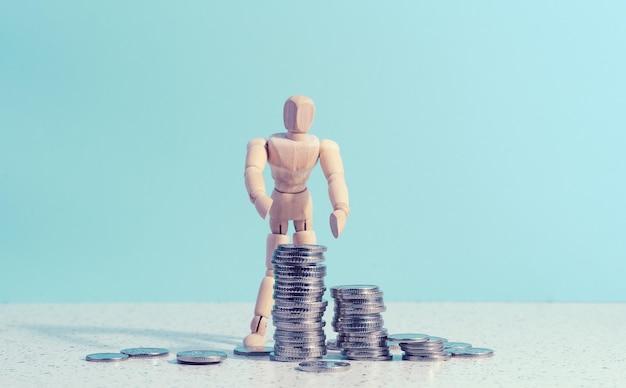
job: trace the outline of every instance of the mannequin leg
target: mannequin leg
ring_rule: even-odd
[[[316,235],[312,229],[313,223],[312,218],[304,220],[294,220],[294,226],[296,231],[293,235],[293,243],[298,245],[303,244],[316,244]]]
[[[267,238],[266,249],[266,274],[261,283],[258,294],[254,312],[255,315],[250,325],[251,333],[245,337],[243,342],[244,346],[263,346],[266,340],[265,336],[268,320],[270,316],[273,305],[273,287],[274,283],[273,272],[273,267],[271,261],[274,250],[280,244],[289,244],[289,236],[281,234],[269,234]]]

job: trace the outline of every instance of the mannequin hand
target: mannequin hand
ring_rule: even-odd
[[[257,197],[254,203],[256,209],[259,215],[264,219],[266,218],[272,205],[273,201],[270,196],[264,195],[260,195],[262,196]]]
[[[341,234],[345,226],[346,221],[347,217],[345,210],[335,210],[330,216],[330,225],[332,233],[335,238],[338,238]]]

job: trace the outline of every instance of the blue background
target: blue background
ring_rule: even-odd
[[[340,143],[353,211],[342,237],[333,240],[327,221],[331,210],[321,169],[317,168],[311,179],[318,242],[328,246],[326,284],[378,283],[388,301],[625,301],[626,153],[626,4],[620,1],[495,1],[299,2],[1,1],[0,12],[0,302],[161,301],[254,301],[264,270],[265,238],[270,229],[248,201],[242,177],[247,140],[283,131],[282,104],[290,94],[304,94],[314,98],[318,111],[311,133]]]

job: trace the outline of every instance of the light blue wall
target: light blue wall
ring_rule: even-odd
[[[0,11],[0,302],[129,301],[253,301],[263,273],[265,236],[270,230],[248,201],[242,178],[247,140],[282,131],[282,103],[291,94],[307,94],[317,102],[317,115],[311,133],[340,143],[351,197],[352,212],[343,237],[334,241],[327,224],[330,207],[322,174],[318,168],[312,179],[318,242],[327,245],[328,284],[377,283],[389,300],[626,301],[626,180],[626,7],[624,1],[407,1],[403,2],[119,1],[2,1]]]

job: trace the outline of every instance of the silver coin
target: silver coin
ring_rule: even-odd
[[[277,319],[273,319],[273,323],[276,328],[279,329],[297,331],[305,331],[317,329],[321,328],[325,326],[325,321],[318,322],[314,321],[310,322],[309,321],[305,322],[283,322]]]
[[[379,292],[368,294],[367,295],[363,294],[358,294],[336,295],[330,295],[332,296],[341,303],[370,303],[373,301],[379,301],[383,296],[383,292],[379,290]]]
[[[300,285],[308,287],[315,286],[320,286],[324,287],[324,278],[288,278],[280,277],[275,279],[275,285],[284,286],[294,286]]]
[[[445,347],[444,343],[440,342],[433,342],[435,343],[427,342],[414,342],[412,343],[400,343],[400,347],[404,349],[404,348],[411,349],[442,349]]]
[[[296,256],[294,255],[274,254],[271,260],[272,264],[288,264],[296,266],[307,266],[313,264],[321,263],[325,261],[324,255],[300,255]]]
[[[464,349],[472,347],[473,346],[469,343],[459,342],[446,342],[444,345],[446,349]]]
[[[126,354],[130,357],[144,358],[153,357],[160,357],[169,355],[169,350],[164,348],[156,348],[140,347],[138,348],[130,348],[121,350],[120,353]]]
[[[312,341],[301,341],[293,340],[275,339],[275,347],[281,348],[285,347],[302,348],[315,348],[320,349],[326,346],[326,340]]]
[[[321,282],[326,275],[326,270],[318,271],[314,271],[300,272],[281,270],[275,271],[274,270],[274,275],[275,279],[277,279],[281,282],[288,282],[297,280],[300,281],[306,281],[312,279],[314,279]]]
[[[270,355],[270,360],[272,361],[285,362],[295,362],[312,361],[319,360],[323,357],[322,356],[316,357],[297,357],[287,356],[277,355],[273,353],[271,354]]]
[[[323,293],[318,295],[301,297],[301,296],[297,297],[289,295],[279,295],[277,298],[277,295],[274,295],[275,304],[281,305],[284,303],[315,303],[323,301]]]
[[[358,306],[364,304],[384,304],[384,300],[383,300],[382,296],[377,297],[359,298],[343,299],[336,296],[331,295],[335,301],[336,305],[339,307],[354,306]]]
[[[445,361],[450,360],[451,356],[448,352],[448,355],[440,355],[442,356],[436,355],[420,356],[406,355],[406,354],[402,356],[402,359],[408,361],[419,361],[423,362],[434,361]]]
[[[411,351],[405,350],[404,354],[406,355],[419,356],[443,356],[450,355],[450,353],[446,351],[442,350],[438,351],[425,351],[421,350],[415,351]]]
[[[347,362],[339,361],[309,361],[305,362],[301,362],[296,369],[302,371],[306,372],[321,373],[330,373],[343,372],[349,370],[351,365]]]
[[[453,356],[458,357],[489,357],[494,355],[494,351],[492,349],[484,348],[475,348],[471,348],[459,349],[450,349],[449,351]]]
[[[274,334],[274,339],[283,343],[304,344],[308,343],[312,343],[325,342],[326,337],[322,330],[321,333],[317,332],[313,332],[308,335],[297,335],[289,336]],[[302,334],[308,334],[310,333],[302,332]]]
[[[280,244],[275,250],[283,251],[306,252],[325,252],[327,249],[327,247],[323,245],[311,244]]]
[[[411,333],[402,333],[398,334],[392,334],[388,336],[388,340],[402,344],[403,343],[417,343],[426,342],[429,340],[429,336],[425,334]]]
[[[336,331],[342,333],[361,333],[381,330],[383,326],[382,322],[379,324],[363,324],[355,325],[357,324],[349,325],[338,325],[332,326]]]
[[[283,272],[300,274],[317,273],[324,273],[327,269],[326,264],[318,263],[305,266],[299,266],[287,264],[274,263],[273,268],[274,272]]]
[[[284,358],[288,358],[301,361],[310,360],[315,360],[322,359],[326,353],[321,351],[317,352],[299,352],[295,351],[281,352],[274,351],[272,355]]]
[[[324,256],[324,252],[305,251],[296,251],[282,250],[276,249],[273,254],[273,257],[322,257]]]
[[[275,303],[274,307],[282,310],[295,309],[317,309],[326,308],[328,304],[328,300],[322,300],[324,301],[316,302],[303,303],[301,302],[279,301],[279,303]]]
[[[274,339],[282,344],[291,344],[303,346],[307,344],[325,344],[326,338],[324,334],[320,335],[314,333],[310,336],[280,336],[275,334]]]
[[[361,341],[374,340],[382,338],[387,338],[388,334],[387,329],[383,328],[382,330],[363,333],[339,333],[337,336],[337,340],[344,341],[350,341],[352,340],[357,341]]]
[[[97,362],[114,362],[125,361],[130,357],[126,354],[118,353],[95,353],[93,354],[88,354],[85,359],[88,361]]]
[[[266,356],[270,354],[274,349],[273,347],[263,346],[241,346],[234,349],[234,354],[238,355],[249,356]]]
[[[352,349],[375,348],[383,348],[388,349],[387,341],[382,341],[360,342],[346,341],[337,343],[338,346],[344,349]]]
[[[275,263],[273,267],[276,272],[276,270],[291,271],[301,273],[310,272],[323,271],[327,269],[327,266],[323,263],[312,263],[308,265],[295,265],[291,263],[284,263],[286,264],[279,263]]]
[[[292,345],[284,344],[286,345],[274,344],[274,354],[291,352],[294,353],[321,353],[325,354],[326,349],[325,348],[325,343],[321,344],[323,345],[317,346],[308,346]]]
[[[319,315],[320,317],[324,315],[325,308],[293,308],[285,309],[275,306],[273,310],[271,311],[272,315],[281,316],[287,318],[292,318],[307,319],[306,316],[313,316]]]
[[[448,339],[441,337],[433,336],[429,336],[429,340],[427,341],[434,343],[434,342],[438,342],[447,343],[448,341]]]
[[[300,292],[317,293],[326,291],[327,290],[323,287],[319,287],[315,286],[311,287],[289,286],[276,286],[275,284],[274,288],[274,292],[279,293],[287,293]]]
[[[356,350],[348,349],[343,349],[341,352],[342,355],[349,357],[370,357],[387,356],[390,354],[388,348],[372,349],[360,349]]]
[[[222,361],[227,358],[227,354],[221,351],[203,350],[191,350],[189,351],[182,351],[177,353],[177,360],[182,363],[191,364],[209,364],[218,363]]]
[[[340,296],[354,294],[362,295],[367,294],[376,293],[380,291],[378,286],[374,285],[344,285],[340,286],[335,286],[331,287],[331,295],[342,295]]]
[[[276,311],[272,311],[272,318],[297,319],[321,319],[325,312],[306,312]]]
[[[384,324],[383,320],[375,321],[352,321],[342,320],[340,321],[332,321],[332,326],[339,329],[346,328],[354,328],[352,329],[377,327],[381,328]],[[373,329],[371,330],[365,330],[368,331],[377,331]]]
[[[394,358],[393,357],[392,355],[389,355],[385,356],[378,356],[368,357],[352,356],[348,356],[346,357],[350,360],[367,361],[390,361]]]
[[[274,338],[286,338],[306,340],[323,339],[327,338],[322,327],[308,330],[294,330],[276,329],[274,333]]]
[[[273,257],[321,257],[325,256],[323,251],[318,252],[312,251],[294,251],[286,250],[282,249],[284,250],[274,250]]]
[[[344,316],[351,315],[371,315],[379,313],[382,313],[386,311],[385,305],[380,307],[364,308],[339,308],[335,307],[334,310],[335,314],[344,315]]]
[[[276,329],[274,333],[275,336],[281,337],[298,338],[296,337],[308,338],[321,337],[325,337],[324,331],[322,327],[314,329],[305,331],[298,330],[280,329]]]

